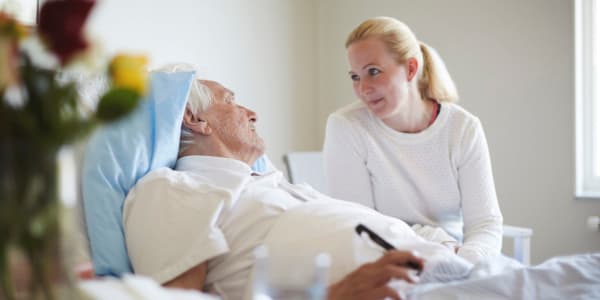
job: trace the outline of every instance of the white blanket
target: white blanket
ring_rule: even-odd
[[[165,288],[161,286],[153,280],[149,278],[137,275],[126,274],[120,279],[111,277],[107,277],[91,280],[87,280],[79,282],[78,286],[84,295],[85,299],[104,300],[198,300],[216,300],[220,298],[196,291],[177,289]]]
[[[600,253],[579,255],[554,258],[538,266],[526,267],[515,260],[504,256],[491,258],[474,265],[455,255],[448,248],[426,240],[417,235],[403,222],[393,218],[389,218],[355,205],[343,203],[332,205],[326,201],[317,201],[291,209],[278,219],[265,241],[270,250],[274,263],[285,264],[284,271],[280,273],[280,278],[288,277],[292,279],[311,266],[307,262],[306,257],[313,257],[320,252],[327,252],[331,254],[332,260],[328,283],[336,282],[363,263],[375,260],[384,252],[379,246],[370,244],[356,235],[353,228],[358,223],[364,223],[399,249],[418,251],[427,261],[419,283],[414,286],[400,281],[390,283],[401,295],[403,299],[600,299]],[[348,215],[354,216],[349,220]]]
[[[428,283],[424,280],[409,292],[407,299],[431,300],[436,299],[572,299],[600,299],[600,253],[558,257],[553,258],[539,265],[531,267],[524,267],[512,259],[500,256],[478,263],[463,276],[458,276],[448,282]]]
[[[367,226],[397,248],[403,250],[416,251],[428,261],[445,261],[448,256],[465,263],[469,269],[472,265],[454,254],[454,251],[438,243],[428,241],[418,235],[404,222],[395,218],[385,216],[375,211],[353,203],[329,199],[318,199],[290,209],[279,217],[269,232],[264,242],[269,251],[271,264],[280,267],[275,270],[278,283],[282,285],[291,285],[307,272],[311,272],[311,258],[315,257],[320,253],[328,253],[331,257],[331,265],[328,276],[327,284],[335,283],[363,264],[374,261],[380,257],[385,251],[382,247],[360,237],[355,232],[356,225],[361,223]],[[405,283],[395,284],[399,292],[405,293],[412,286]],[[251,285],[246,288],[246,299],[250,298]]]

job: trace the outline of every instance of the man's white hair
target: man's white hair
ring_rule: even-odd
[[[169,64],[152,71],[155,72],[173,73],[180,72],[195,71],[196,73],[195,77],[191,84],[186,106],[191,112],[194,117],[196,117],[198,113],[205,111],[214,101],[214,95],[210,89],[205,85],[203,84],[198,76],[198,68],[193,65],[184,63],[177,63],[175,64]],[[180,153],[193,144],[193,134],[191,130],[186,127],[182,122],[181,130],[179,152]]]

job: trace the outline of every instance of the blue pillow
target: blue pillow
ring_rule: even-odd
[[[87,146],[82,169],[82,183],[83,203],[85,218],[94,268],[97,276],[110,275],[119,276],[124,273],[132,273],[131,265],[127,252],[122,221],[123,202],[127,194],[137,181],[153,169],[166,166],[173,167],[177,159],[181,124],[190,87],[194,77],[194,72],[163,73],[155,72],[150,74],[150,89],[147,98],[142,100],[138,108],[127,117],[98,129],[91,138]],[[256,162],[252,169],[258,172],[264,171],[266,167],[264,156]]]

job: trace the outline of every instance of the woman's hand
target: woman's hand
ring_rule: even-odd
[[[393,278],[402,279],[410,283],[414,283],[419,280],[408,272],[412,269],[422,270],[424,264],[424,260],[413,253],[408,251],[388,251],[379,259],[372,263],[364,264],[341,280],[328,288],[328,300],[336,300],[341,299],[345,300],[358,299],[381,299],[388,298],[400,300],[398,293],[386,284]]]

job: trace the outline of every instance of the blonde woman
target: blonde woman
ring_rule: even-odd
[[[333,113],[328,119],[324,149],[324,154],[328,184],[332,196],[360,203],[410,223],[418,233],[455,248],[458,255],[472,262],[500,253],[502,240],[502,217],[496,196],[487,142],[479,119],[454,103],[458,98],[455,86],[443,62],[434,49],[419,41],[407,25],[393,18],[377,17],[365,21],[351,32],[346,42],[347,56],[350,67],[349,75],[355,94],[360,100]]]

